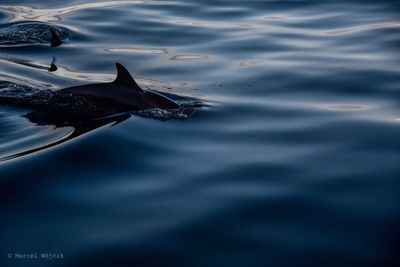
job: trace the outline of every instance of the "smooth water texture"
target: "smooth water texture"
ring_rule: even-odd
[[[70,37],[58,48],[46,44],[0,45],[0,81],[53,90],[81,84],[111,81],[115,76],[115,61],[124,64],[142,87],[194,98],[204,105],[187,119],[160,120],[134,115],[117,123],[107,121],[94,125],[56,125],[37,123],[25,115],[33,110],[0,103],[0,158],[19,154],[0,163],[0,266],[325,266],[400,266],[398,251],[400,236],[400,6],[397,1],[191,1],[57,1],[19,0],[0,3],[0,24],[5,25],[27,21],[42,21],[67,29]],[[15,253],[62,253],[63,259],[15,259]],[[26,155],[19,153],[55,143],[56,145]],[[53,56],[57,59],[58,71],[48,72]]]

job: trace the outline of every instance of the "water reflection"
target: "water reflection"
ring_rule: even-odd
[[[82,83],[111,81],[115,74],[109,63],[122,61],[139,74],[167,81],[187,81],[182,95],[188,94],[188,88],[198,88],[198,94],[213,106],[203,109],[191,120],[163,122],[134,117],[106,131],[97,128],[70,142],[28,157],[9,161],[1,165],[2,195],[1,243],[6,247],[24,245],[27,250],[54,246],[68,253],[64,266],[138,265],[159,266],[166,262],[198,266],[241,264],[256,266],[266,262],[276,266],[349,266],[389,266],[390,256],[396,256],[397,226],[394,221],[399,212],[398,190],[400,137],[398,30],[398,4],[381,1],[306,1],[178,1],[171,4],[152,6],[132,3],[113,7],[79,10],[60,16],[59,2],[29,0],[32,5],[48,9],[33,9],[15,13],[19,20],[36,14],[41,19],[61,19],[67,25],[78,25],[85,33],[74,36],[69,44],[56,49],[45,47],[29,47],[1,50],[9,56],[28,60],[0,61],[2,72],[20,82],[27,78],[62,86],[77,81]],[[22,118],[18,117],[0,120],[0,143],[17,141],[12,149],[0,155],[8,156],[69,138],[82,125],[58,124],[36,115]],[[57,56],[59,69],[51,73],[46,70],[52,56]],[[179,84],[151,82],[150,87],[169,87],[177,93]],[[392,21],[382,28],[355,32],[347,31]],[[27,136],[41,136],[40,142],[17,142]],[[80,165],[76,155],[86,155],[89,160]],[[69,7],[95,0],[70,1]],[[148,81],[140,79],[140,86]]]
[[[53,57],[47,64],[40,61],[33,60],[31,59],[19,58],[12,56],[8,56],[0,53],[0,61],[8,62],[19,65],[24,67],[31,68],[44,71],[49,71],[54,75],[64,79],[66,78],[77,81],[92,82],[112,82],[115,78],[115,74],[94,72],[84,72],[73,70],[67,67],[58,64],[55,66],[56,57]],[[182,89],[183,86],[187,86],[187,83],[177,83],[161,81],[153,79],[135,76],[135,78],[140,84],[142,86],[146,88],[170,89],[171,88],[178,89]],[[16,79],[14,78],[18,78],[15,74],[14,77],[9,77],[5,75],[1,75],[7,80],[17,83],[24,82],[35,86],[39,85],[39,87],[45,86],[47,88],[56,88],[55,86],[48,84],[38,84],[38,83],[26,78]]]
[[[53,57],[50,64],[48,65],[42,63],[42,62],[31,60],[12,57],[0,54],[0,60],[17,64],[27,67],[39,70],[51,72],[54,72],[58,70],[58,68],[56,65],[57,58],[54,55]]]
[[[90,120],[71,120],[45,112],[39,111],[35,111],[21,116],[38,126],[55,126],[51,131],[56,131],[60,128],[70,128],[64,134],[63,136],[59,137],[56,141],[43,144],[33,148],[26,148],[22,147],[19,152],[4,156],[0,156],[0,162],[3,162],[39,152],[64,143],[106,125],[115,125],[127,119],[131,116],[129,113],[120,114],[108,117]]]
[[[0,5],[0,10],[6,11],[12,15],[10,22],[24,20],[31,20],[48,21],[61,20],[60,16],[66,14],[79,10],[86,9],[104,7],[127,4],[142,4],[146,2],[142,1],[131,1],[120,1],[98,2],[75,5],[58,8],[48,9],[37,9],[33,7],[27,6],[16,6]]]
[[[104,50],[108,52],[121,53],[125,53],[144,54],[166,54],[170,53],[167,48],[162,48],[134,47],[123,47],[119,48],[109,48]]]
[[[341,35],[348,34],[354,32],[369,30],[377,29],[390,28],[396,28],[400,27],[400,22],[384,22],[386,23],[371,24],[358,26],[350,28],[340,29],[326,32],[326,34],[331,35]]]
[[[178,18],[174,19],[169,19],[161,20],[160,22],[164,23],[168,23],[180,25],[185,26],[199,27],[208,28],[222,29],[237,28],[253,28],[258,26],[254,24],[244,23],[227,23],[226,21],[222,22],[218,21],[213,21],[203,22],[205,21],[190,20],[181,18]]]
[[[170,60],[174,60],[178,61],[185,60],[204,60],[209,58],[209,56],[203,55],[175,55],[168,59]]]
[[[93,82],[112,82],[115,78],[115,74],[104,73],[92,72],[84,72],[72,70],[64,66],[57,65],[58,69],[54,72],[51,73],[62,78],[67,78],[78,81]],[[139,84],[145,88],[169,88],[173,87],[176,88],[181,87],[179,83],[174,83],[166,82],[148,78],[138,77],[134,75],[135,79]]]
[[[166,55],[167,59],[171,61],[188,61],[205,60],[210,58],[210,56],[208,55],[186,55],[176,54],[174,50],[171,48],[167,48],[145,47],[120,47],[118,48],[109,48],[105,49],[106,52],[119,53],[143,54],[157,54],[157,55],[161,54]]]
[[[366,109],[369,107],[365,105],[353,104],[332,104],[334,105],[329,105],[330,110],[331,109],[340,110],[355,110]]]
[[[277,16],[266,16],[263,18],[270,20],[283,20],[288,18]]]
[[[265,61],[263,60],[244,60],[246,61],[241,61],[239,64],[240,67],[251,67],[261,65],[265,63]]]

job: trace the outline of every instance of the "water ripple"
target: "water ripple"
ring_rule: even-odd
[[[80,84],[111,81],[115,78],[114,62],[122,62],[143,87],[184,96],[193,96],[206,104],[187,120],[162,120],[171,117],[184,118],[186,113],[149,110],[116,123],[70,124],[43,125],[50,122],[48,116],[12,106],[0,105],[0,158],[22,152],[35,153],[1,163],[0,172],[0,250],[34,251],[52,247],[69,255],[61,263],[66,266],[185,266],[258,266],[268,264],[272,266],[398,266],[399,215],[400,105],[399,2],[395,1],[229,1],[225,0],[149,1],[58,1],[18,0],[16,6],[0,4],[0,18],[3,22],[31,20],[50,21],[59,20],[74,33],[68,44],[55,48],[47,46],[0,47],[0,88],[15,83],[18,89],[1,90],[5,95],[24,94],[30,88],[63,88]],[[45,69],[56,56],[58,71],[49,72]],[[62,142],[51,149],[45,145]]]
[[[145,2],[147,1],[126,0],[128,1],[117,1],[101,2],[97,2],[75,5],[58,8],[48,9],[38,9],[33,7],[27,6],[16,6],[0,5],[0,9],[8,13],[12,14],[13,18],[9,21],[31,20],[48,21],[60,20],[60,16],[73,12],[85,9],[101,8],[106,7],[118,5],[135,4],[142,4],[146,3],[151,4],[157,3],[154,1]]]
[[[400,22],[384,22],[386,23],[372,24],[362,25],[355,27],[343,29],[339,29],[326,32],[326,34],[331,35],[341,35],[348,34],[354,32],[364,31],[377,29],[394,28],[399,28],[400,26]]]
[[[221,29],[241,29],[252,28],[257,27],[257,25],[246,23],[231,23],[216,21],[208,21],[206,22],[198,20],[193,20],[182,18],[173,18],[169,19],[165,19],[159,21],[165,23],[177,24],[178,25],[196,27],[208,28]]]
[[[167,54],[169,53],[167,48],[158,48],[140,47],[122,47],[118,48],[109,48],[104,50],[108,52],[121,53],[129,53],[148,54]]]
[[[187,61],[200,60],[204,60],[209,58],[209,56],[203,55],[176,55],[168,59],[171,60],[175,60],[179,61],[183,60]]]

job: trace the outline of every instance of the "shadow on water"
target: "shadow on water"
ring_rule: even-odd
[[[25,150],[14,154],[4,156],[0,156],[0,163],[45,150],[58,145],[62,144],[89,132],[106,125],[110,124],[115,125],[128,119],[131,115],[127,113],[125,114],[120,114],[103,118],[88,120],[68,120],[68,118],[57,116],[52,115],[46,112],[40,111],[35,111],[22,116],[23,117],[29,120],[29,122],[33,123],[38,126],[54,126],[55,128],[72,127],[73,131],[59,140],[54,142],[30,149]]]

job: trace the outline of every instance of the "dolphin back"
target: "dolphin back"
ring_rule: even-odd
[[[165,96],[160,94],[153,91],[146,91],[145,93],[146,101],[154,107],[156,108],[165,109],[177,109],[181,106],[180,105],[171,99]]]

